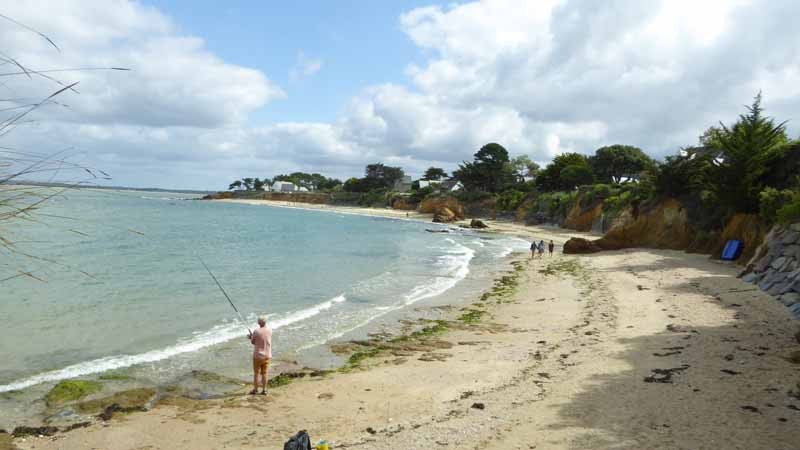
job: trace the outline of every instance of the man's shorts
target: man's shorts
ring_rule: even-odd
[[[253,358],[253,367],[255,372],[259,372],[266,376],[270,362],[269,358],[265,359],[261,359]]]

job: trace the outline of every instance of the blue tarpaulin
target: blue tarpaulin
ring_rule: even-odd
[[[741,255],[743,247],[743,242],[740,240],[728,240],[722,252],[721,259],[726,260],[732,261],[737,259]]]

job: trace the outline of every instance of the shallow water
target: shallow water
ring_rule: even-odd
[[[39,214],[48,224],[29,224],[10,231],[23,250],[56,263],[5,254],[0,280],[18,270],[29,270],[44,282],[22,276],[3,283],[0,307],[0,393],[24,389],[45,390],[61,379],[98,376],[110,370],[122,370],[157,384],[196,368],[241,376],[250,369],[240,362],[249,345],[244,336],[257,315],[266,314],[276,333],[275,356],[301,353],[320,344],[355,333],[412,307],[441,301],[442,295],[462,297],[478,291],[511,251],[527,249],[527,243],[519,239],[481,235],[465,231],[444,234],[426,233],[432,224],[328,212],[187,200],[185,195],[123,191],[78,190],[52,200]],[[208,264],[249,323],[242,324],[201,264],[200,258]],[[0,409],[14,401],[15,395],[0,396]]]

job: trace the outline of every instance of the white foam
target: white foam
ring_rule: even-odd
[[[327,341],[339,338],[352,331],[367,325],[374,320],[391,312],[398,310],[425,299],[431,298],[442,294],[455,286],[469,274],[469,265],[475,254],[475,251],[448,238],[446,240],[456,245],[446,254],[438,257],[437,264],[444,266],[445,273],[438,276],[434,275],[430,281],[416,286],[404,296],[402,301],[390,306],[375,307],[377,313],[356,325],[338,332],[328,337]],[[309,344],[306,348],[310,347],[314,344]]]
[[[244,336],[245,332],[243,325],[238,322],[220,324],[207,331],[195,334],[191,338],[182,340],[172,346],[135,355],[119,355],[106,357],[76,364],[57,370],[41,373],[28,378],[4,385],[0,385],[0,392],[19,390],[42,383],[58,381],[142,364],[155,362],[185,353],[193,352],[211,346],[223,343]],[[270,320],[269,325],[272,329],[277,329],[314,316],[325,310],[332,308],[336,304],[346,301],[346,297],[342,294],[332,299],[311,307],[291,313],[284,317],[274,321]]]

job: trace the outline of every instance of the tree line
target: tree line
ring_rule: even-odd
[[[244,178],[236,180],[229,185],[228,190],[241,189],[248,191],[257,191],[264,190],[265,186],[273,184],[278,181],[282,181],[294,183],[297,187],[304,187],[309,190],[331,190],[342,185],[341,180],[326,177],[318,173],[294,172],[290,174],[283,174],[277,175],[272,178],[267,178],[261,179],[257,178]]]
[[[590,155],[574,152],[558,154],[543,168],[524,154],[511,159],[508,151],[499,143],[487,143],[475,153],[472,161],[463,161],[451,174],[439,167],[428,167],[421,179],[431,181],[456,180],[464,187],[458,195],[467,198],[495,196],[504,208],[511,209],[519,205],[525,198],[559,192],[573,192],[581,186],[594,186],[593,192],[601,196],[613,191],[622,195],[612,201],[639,202],[674,196],[695,211],[703,211],[703,220],[720,223],[735,212],[760,213],[768,220],[791,220],[800,216],[800,141],[788,137],[784,121],[779,123],[764,114],[760,92],[734,124],[710,126],[697,141],[658,162],[637,146],[620,144],[608,145],[597,149]],[[339,190],[358,193],[388,193],[405,174],[403,169],[378,162],[365,166],[364,176],[350,178],[343,182],[317,174],[295,173],[277,176],[272,179],[244,178],[231,184],[229,189],[240,188],[257,191],[266,182],[289,181],[312,190]],[[435,191],[433,187],[420,188],[419,183],[413,183],[411,194],[416,201]]]

